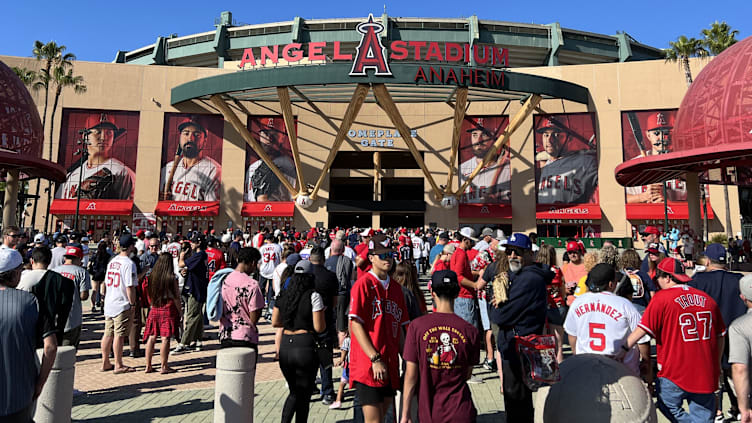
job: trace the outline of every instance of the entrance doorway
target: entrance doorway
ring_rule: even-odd
[[[372,213],[364,212],[352,212],[348,213],[340,212],[341,213],[334,212],[330,212],[328,226],[329,228],[340,227],[351,227],[364,228],[371,227],[372,223]]]
[[[399,227],[416,228],[424,226],[424,213],[385,213],[381,213],[381,228],[395,228]]]

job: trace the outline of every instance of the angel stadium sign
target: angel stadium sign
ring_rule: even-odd
[[[494,68],[506,68],[510,65],[508,49],[495,46],[464,43],[392,40],[387,50],[379,36],[385,29],[382,23],[374,21],[372,13],[367,20],[357,25],[356,29],[361,35],[361,39],[354,51],[342,51],[342,41],[327,42],[291,43],[284,45],[263,46],[259,48],[246,48],[237,67],[242,70],[299,64],[315,64],[332,62],[352,62],[349,77],[368,76],[369,71],[375,76],[393,76],[390,66],[391,62],[431,63],[428,67],[419,66],[414,78],[416,83],[455,85],[465,86],[469,85],[490,88],[501,89],[505,87],[505,73]],[[334,52],[330,57],[325,54],[324,50]]]

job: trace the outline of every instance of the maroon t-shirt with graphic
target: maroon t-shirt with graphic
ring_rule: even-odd
[[[480,347],[478,330],[454,313],[433,313],[418,318],[409,325],[404,349],[403,358],[418,365],[419,371],[418,404],[419,421],[436,423],[447,422],[472,422],[476,420],[477,413],[466,380],[469,369],[479,362]]]

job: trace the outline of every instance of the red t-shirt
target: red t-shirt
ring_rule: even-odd
[[[472,273],[466,251],[460,248],[457,248],[451,257],[450,264],[450,269],[456,273],[458,277],[458,283],[460,283],[460,290],[459,295],[460,298],[476,298],[476,290],[471,288],[467,288],[461,284],[461,281],[465,278],[474,281],[475,279]]]
[[[368,245],[364,243],[360,243],[362,244],[357,245],[354,250],[357,256],[361,257],[364,260],[358,268],[358,272],[357,275],[358,279],[360,278],[372,268],[372,265],[368,257]]]
[[[350,319],[359,321],[363,326],[377,351],[382,355],[382,361],[386,365],[391,387],[398,390],[400,382],[399,371],[400,332],[403,326],[409,324],[409,319],[401,286],[395,282],[388,282],[386,290],[373,273],[367,271],[363,277],[358,278],[351,290]],[[373,378],[372,365],[370,359],[363,351],[354,335],[351,339],[350,362],[350,376],[351,386],[356,381],[372,387],[386,387],[389,382],[377,381]]]
[[[473,403],[470,390],[466,382],[467,371],[479,361],[480,347],[478,330],[454,313],[434,313],[417,318],[411,323],[407,333],[403,356],[404,360],[418,364],[419,371],[418,404],[419,421],[424,422],[475,422],[477,412]]]
[[[685,391],[693,393],[712,393],[717,389],[720,372],[720,366],[718,352],[720,337],[725,336],[726,330],[719,308],[713,299],[704,292],[680,283],[672,288],[660,290],[654,295],[644,313],[639,326],[656,339],[657,349],[657,359],[659,367],[658,377],[665,377]]]
[[[205,251],[207,255],[207,271],[209,280],[211,279],[216,271],[220,270],[226,266],[224,258],[224,254],[219,250],[212,247],[208,247]]]

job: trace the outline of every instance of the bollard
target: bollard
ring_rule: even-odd
[[[36,403],[33,420],[38,423],[67,423],[71,421],[76,355],[76,349],[71,346],[58,346],[57,354],[48,378]],[[43,349],[37,349],[37,357],[40,362],[43,354]]]
[[[218,351],[216,365],[214,414],[214,423],[235,422],[253,422],[254,396],[254,390],[256,363],[256,351],[250,348],[229,348]]]

